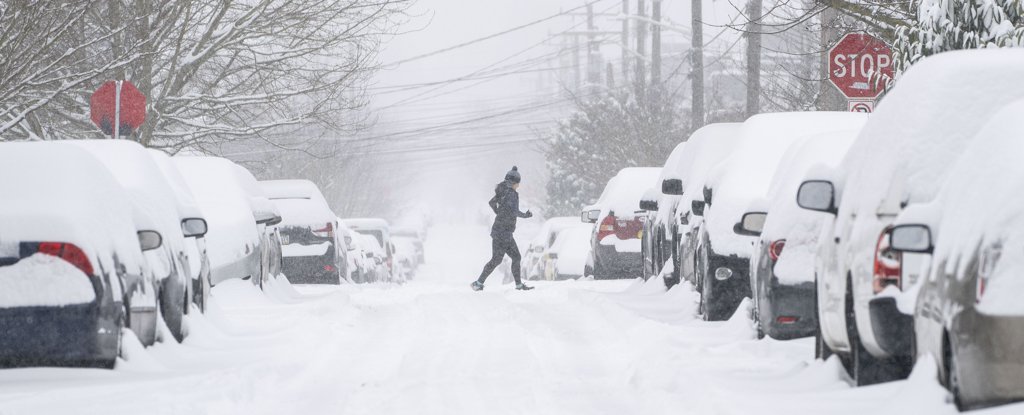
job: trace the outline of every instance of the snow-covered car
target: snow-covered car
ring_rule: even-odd
[[[392,282],[392,272],[386,263],[387,254],[377,238],[373,235],[356,232],[355,236],[361,249],[368,271],[368,282]]]
[[[555,241],[545,254],[544,263],[544,273],[546,281],[559,280],[578,279],[584,276],[588,253],[590,248],[589,243],[593,230],[593,224],[581,224],[577,222],[575,226],[563,228],[557,232]]]
[[[397,238],[398,237],[409,239],[413,245],[414,251],[414,262],[416,267],[425,263],[425,253],[423,237],[423,233],[414,228],[394,228],[392,231],[392,236]]]
[[[193,303],[197,305],[201,311],[205,312],[211,293],[209,252],[207,252],[205,235],[208,229],[208,225],[196,200],[180,172],[175,166],[170,156],[158,150],[148,149],[147,151],[164,176],[167,182],[175,193],[175,201],[179,214],[182,218],[182,232],[186,239],[186,250],[192,282]]]
[[[860,130],[860,125],[848,130],[829,133],[829,137],[811,138],[793,145],[782,159],[768,191],[767,219],[754,246],[754,254],[751,258],[750,277],[754,323],[760,338],[766,335],[776,339],[788,339],[813,336],[817,328],[817,317],[813,268],[814,257],[821,229],[827,219],[826,215],[801,209],[796,203],[797,190],[808,172],[819,166],[834,167],[839,163]]]
[[[206,237],[211,269],[211,286],[232,279],[247,279],[257,283],[262,277],[263,248],[261,244],[264,232],[258,225],[250,195],[239,182],[238,166],[224,158],[200,156],[174,156],[172,160],[184,178],[205,216],[208,226]],[[264,224],[275,221],[273,217],[263,217],[258,220]]]
[[[1024,271],[1019,254],[1024,251],[1024,202],[1020,190],[1024,185],[1024,166],[1019,162],[1024,150],[1020,121],[1024,113],[1024,100],[1014,102],[991,118],[950,170],[946,180],[933,203],[908,208],[896,221],[890,235],[891,247],[898,252],[932,254],[927,274],[906,291],[917,299],[914,311],[916,358],[933,358],[939,369],[941,382],[950,390],[958,407],[963,410],[1024,399],[1024,306]]]
[[[0,333],[0,363],[4,366],[27,366],[44,365],[113,367],[119,351],[122,331],[131,318],[140,319],[132,328],[150,330],[155,326],[157,303],[154,281],[144,273],[146,262],[142,251],[160,248],[160,235],[154,230],[140,230],[136,226],[130,200],[108,169],[83,149],[54,142],[0,143],[0,176],[18,180],[0,180],[0,192],[4,199],[0,206]],[[150,334],[141,330],[136,332],[139,337]]]
[[[653,186],[657,181],[661,168],[647,167],[623,168],[610,180],[596,203],[583,209],[581,217],[585,222],[596,224],[590,243],[591,249],[587,263],[586,275],[593,275],[596,279],[633,278],[642,276],[643,260],[641,250],[641,235],[643,228],[643,222],[637,213],[640,200],[645,192]]]
[[[384,265],[386,271],[384,278],[379,279],[379,281],[391,281],[396,280],[398,276],[394,267],[394,253],[392,248],[390,226],[386,220],[377,218],[357,218],[353,219],[345,219],[346,225],[357,233],[372,236],[377,240],[377,245],[382,251],[375,256],[380,259]]]
[[[350,229],[341,218],[337,218],[338,228],[338,241],[344,245],[347,267],[347,276],[349,281],[356,283],[365,283],[372,282],[369,268],[357,233]]]
[[[174,338],[180,342],[185,338],[184,317],[190,310],[192,286],[190,263],[182,223],[196,212],[179,212],[176,193],[168,182],[165,176],[146,149],[137,143],[126,140],[67,140],[60,143],[83,148],[104,165],[122,186],[138,215],[145,216],[142,220],[163,236],[161,249],[147,251],[144,255],[148,265],[156,280],[160,307],[160,314]],[[150,339],[143,339],[144,345]]]
[[[652,187],[645,192],[640,201],[637,213],[642,223],[641,240],[642,276],[645,280],[660,273],[665,264],[662,249],[666,244],[661,239],[665,238],[664,228],[656,228],[655,224],[658,208],[658,200],[661,194],[659,189]]]
[[[1010,102],[1024,97],[1024,83],[1019,82],[1019,75],[1024,69],[1024,51],[1009,49],[949,52],[923,59],[905,73],[872,115],[838,168],[814,172],[801,186],[797,200],[803,208],[831,213],[834,217],[823,229],[815,263],[819,320],[819,353],[823,358],[835,353],[848,362],[851,374],[859,386],[905,377],[911,368],[913,320],[908,308],[897,307],[896,297],[901,287],[913,285],[919,268],[908,262],[912,259],[890,249],[887,234],[895,218],[905,207],[931,202],[959,156],[993,113]]]
[[[755,237],[744,231],[746,213],[758,209],[753,205],[765,202],[772,178],[779,165],[780,160],[792,145],[804,137],[818,137],[820,133],[849,130],[863,123],[864,114],[840,112],[796,112],[754,115],[741,125],[736,146],[726,165],[721,166],[722,175],[709,185],[705,196],[704,223],[701,229],[695,270],[701,288],[700,305],[702,316],[707,320],[717,321],[728,319],[736,310],[742,299],[750,295],[749,264]],[[818,139],[828,139],[826,135]]]
[[[277,226],[280,232],[283,256],[283,272],[290,282],[305,284],[340,284],[348,272],[347,267],[346,250],[338,244],[337,217],[316,185],[309,180],[270,180],[259,182],[262,188],[281,213],[282,221]]]
[[[542,270],[544,255],[554,242],[558,232],[564,228],[580,225],[580,218],[574,217],[555,217],[546,220],[541,226],[537,234],[529,243],[525,252],[522,256],[521,264],[522,268],[521,276],[528,280],[538,280],[544,278],[543,269]]]
[[[275,277],[282,272],[282,256],[281,237],[277,225],[281,222],[282,218],[277,206],[268,198],[266,193],[252,173],[247,169],[232,162],[236,183],[247,194],[260,239],[259,248],[260,264],[258,276],[254,276],[252,282],[259,287],[263,288],[270,278]]]
[[[697,286],[698,282],[694,276],[695,262],[699,233],[703,220],[704,189],[707,178],[711,171],[730,155],[739,136],[740,123],[718,123],[705,126],[693,133],[688,140],[681,158],[675,165],[676,171],[663,174],[664,179],[660,184],[661,191],[665,196],[659,199],[655,223],[670,228],[665,232],[673,236],[672,245],[673,272],[664,279],[669,288],[684,279]]]

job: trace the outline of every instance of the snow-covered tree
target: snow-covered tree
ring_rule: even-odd
[[[912,25],[899,29],[894,52],[895,68],[899,74],[921,58],[946,51],[964,49],[1015,47],[1024,45],[1024,3],[1020,0],[921,0],[916,6],[916,20]]]

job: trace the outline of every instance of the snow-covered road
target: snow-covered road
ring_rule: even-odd
[[[956,413],[934,378],[934,369],[922,364],[909,381],[852,390],[844,381],[838,361],[813,362],[813,344],[809,339],[787,342],[757,341],[745,318],[710,324],[694,320],[695,296],[686,286],[665,293],[660,282],[600,281],[542,283],[532,292],[514,291],[495,275],[481,294],[467,288],[488,254],[487,231],[477,227],[438,227],[427,242],[428,263],[415,282],[400,286],[293,287],[279,283],[264,293],[239,280],[215,288],[215,303],[209,315],[189,319],[191,335],[184,344],[161,344],[151,348],[129,347],[117,370],[25,369],[0,371],[0,414],[139,413],[210,414],[693,414],[917,414]],[[996,413],[1022,413],[1024,405],[997,408]]]

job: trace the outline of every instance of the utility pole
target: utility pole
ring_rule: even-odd
[[[624,86],[628,86],[629,76],[629,22],[628,18],[629,12],[629,0],[622,0],[622,7],[621,50],[622,82]]]
[[[587,80],[590,89],[589,94],[597,94],[597,87],[600,81],[601,62],[598,61],[599,57],[599,46],[596,37],[596,27],[594,23],[593,3],[587,3],[587,19],[588,59],[587,63],[588,67]]]
[[[748,0],[748,4],[747,15],[749,20],[747,26],[747,49],[746,53],[747,67],[747,91],[746,114],[748,117],[756,114],[760,112],[760,107],[759,102],[761,89],[760,82],[761,56],[761,22],[763,10],[763,0]]]
[[[645,0],[637,0],[637,18],[636,22],[637,38],[636,55],[637,53],[636,64],[635,87],[638,102],[642,102],[645,94],[644,93],[646,86],[646,56],[645,52],[646,34],[647,26],[645,20],[646,16],[645,11]]]
[[[580,38],[578,34],[573,34],[573,58],[574,80],[574,93],[579,94],[581,87],[581,73],[580,66],[581,62],[580,55]]]
[[[691,12],[692,16],[691,27],[691,58],[692,62],[691,75],[692,101],[691,110],[691,123],[694,130],[703,126],[705,122],[704,95],[704,74],[703,41],[702,4],[702,0],[691,0]]]
[[[827,5],[820,15],[821,22],[820,47],[821,53],[820,62],[821,68],[820,72],[822,75],[820,83],[818,101],[816,104],[817,109],[822,111],[839,110],[846,110],[846,99],[832,86],[828,80],[829,76],[828,71],[828,52],[833,45],[837,42],[842,34],[838,27],[839,25],[840,16],[836,9]]]
[[[662,73],[661,38],[661,10],[662,0],[653,0],[652,5],[652,19],[654,22],[652,29],[652,37],[651,54],[652,58],[651,67],[651,83],[655,90],[660,89]]]
[[[613,90],[615,86],[614,75],[614,67],[612,63],[608,61],[606,71],[606,85],[609,90]]]

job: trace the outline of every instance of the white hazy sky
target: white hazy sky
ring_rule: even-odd
[[[470,46],[398,65],[387,66],[376,75],[370,91],[378,122],[371,135],[378,136],[402,131],[421,130],[415,134],[389,138],[389,145],[378,149],[387,154],[382,162],[410,189],[405,191],[411,199],[418,199],[436,206],[455,206],[458,216],[484,207],[494,185],[513,164],[519,165],[524,177],[522,191],[528,203],[539,204],[544,193],[545,165],[537,142],[520,142],[536,138],[540,132],[550,131],[555,121],[569,110],[554,78],[541,83],[542,76],[559,71],[537,72],[567,64],[568,60],[544,59],[558,53],[565,37],[551,35],[577,26],[576,30],[585,29],[583,16],[562,16],[546,22]],[[581,6],[584,0],[419,0],[410,10],[411,19],[402,27],[405,33],[388,40],[380,56],[381,62],[388,64],[463,43]],[[684,26],[689,26],[690,1],[666,0],[663,4],[663,15]],[[525,72],[514,75],[425,87],[406,88],[402,86],[439,82],[466,76],[488,68],[494,73]],[[706,1],[706,21],[726,22],[733,7],[723,0]],[[614,36],[600,50],[605,58],[618,65],[620,53]],[[593,5],[595,12],[620,13],[621,0],[601,0]],[[612,16],[597,18],[598,30],[619,30],[621,23]],[[454,125],[449,124],[509,112],[513,113],[484,121]],[[688,41],[684,34],[665,32],[666,41]],[[705,30],[708,38],[720,29],[712,27]],[[630,1],[631,12],[635,9],[635,1]]]

